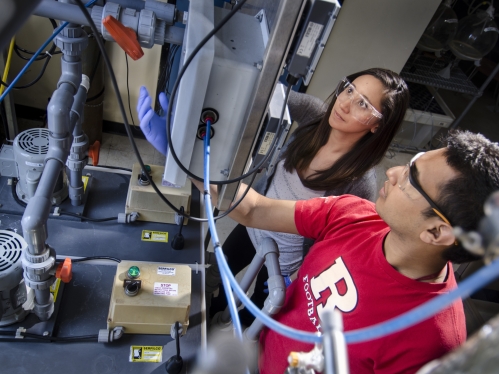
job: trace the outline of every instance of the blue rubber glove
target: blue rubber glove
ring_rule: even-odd
[[[283,276],[285,283],[286,289],[292,282],[292,281],[289,276],[285,275],[287,276]],[[263,292],[267,294],[269,293],[268,286],[268,281],[264,282],[264,285],[268,287],[264,289]]]
[[[168,149],[168,145],[166,133],[166,113],[168,109],[168,100],[166,96],[163,92],[159,94],[159,101],[162,108],[165,113],[165,115],[161,117],[157,114],[155,112],[151,106],[152,100],[145,86],[141,86],[137,106],[137,111],[141,129],[149,143],[150,143],[161,153],[166,156]]]

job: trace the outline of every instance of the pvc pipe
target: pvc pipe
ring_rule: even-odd
[[[0,104],[10,91],[17,83],[22,76],[28,69],[31,64],[35,61],[38,56],[47,46],[62,30],[65,27],[70,23],[65,22],[56,28],[51,36],[47,40],[35,53],[32,57],[20,72],[17,76],[5,90],[3,94],[0,97]],[[98,0],[92,0],[85,4],[86,7],[88,7],[95,3]]]
[[[77,5],[62,3],[58,1],[50,0],[43,0],[34,11],[33,14],[39,16],[65,21],[76,24],[81,25],[90,26],[84,15],[80,9]]]
[[[22,220],[23,235],[28,245],[28,250],[31,255],[41,255],[45,250],[45,243],[47,238],[46,225],[52,204],[51,199],[59,175],[63,165],[58,161],[50,158],[46,163],[35,194],[29,201],[25,210]]]
[[[246,270],[242,279],[239,285],[243,291],[247,292],[256,277],[260,271],[266,259],[262,258],[257,252],[253,258],[249,266]],[[230,309],[226,308],[223,312],[220,318],[221,322],[226,323],[230,322],[231,315],[230,314]],[[236,307],[237,309],[242,304],[241,300],[235,296],[234,299]]]

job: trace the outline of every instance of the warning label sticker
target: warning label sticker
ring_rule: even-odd
[[[154,285],[153,293],[154,295],[165,296],[177,296],[178,294],[178,284],[172,283],[155,282]]]
[[[323,25],[313,22],[309,22],[307,28],[300,44],[297,51],[297,55],[308,58],[310,57],[316,45],[316,42],[322,31]]]
[[[168,242],[168,232],[162,232],[154,231],[144,230],[142,231],[142,235],[141,237],[142,241],[161,242]]]
[[[130,354],[129,361],[132,362],[162,362],[162,352],[163,346],[131,346],[130,350]]]
[[[270,132],[266,132],[265,136],[259,149],[258,154],[262,155],[266,155],[270,147],[275,136],[275,133]]]
[[[84,190],[85,193],[88,184],[89,178],[88,176],[82,176],[82,179]]]
[[[167,267],[159,266],[157,272],[158,275],[164,275],[171,276],[175,276],[176,272],[176,268],[174,267]]]
[[[52,285],[50,287],[50,292],[53,296],[54,300],[54,304],[56,302],[61,280],[60,278],[56,278],[56,279]]]

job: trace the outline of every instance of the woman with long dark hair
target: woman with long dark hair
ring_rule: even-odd
[[[292,119],[300,125],[283,151],[272,175],[263,177],[254,187],[258,192],[270,198],[288,200],[302,200],[322,196],[351,194],[373,201],[377,196],[375,166],[381,161],[400,126],[409,103],[409,91],[406,84],[399,75],[387,69],[373,68],[350,75],[341,80],[326,104],[317,98],[308,95],[291,92],[288,105]],[[231,233],[222,246],[232,272],[236,274],[250,263],[256,253],[255,249],[264,237],[273,237],[279,248],[279,261],[282,275],[286,277],[296,272],[312,242],[297,235],[279,233],[247,228],[239,224]],[[252,300],[261,309],[267,296],[264,283],[269,276],[264,266],[257,278]],[[223,286],[220,285],[219,296],[211,299],[210,316],[225,309],[227,304]],[[249,326],[255,318],[248,312],[242,309],[240,316],[242,324]]]

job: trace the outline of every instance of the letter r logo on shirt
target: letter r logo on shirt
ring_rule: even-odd
[[[316,277],[313,277],[310,282],[312,292],[316,300],[319,300],[324,292],[329,290],[330,294],[326,300],[318,304],[316,310],[321,319],[323,311],[328,310],[332,312],[336,306],[343,313],[351,312],[356,307],[358,300],[358,293],[352,278],[341,257],[339,256],[331,266]]]

